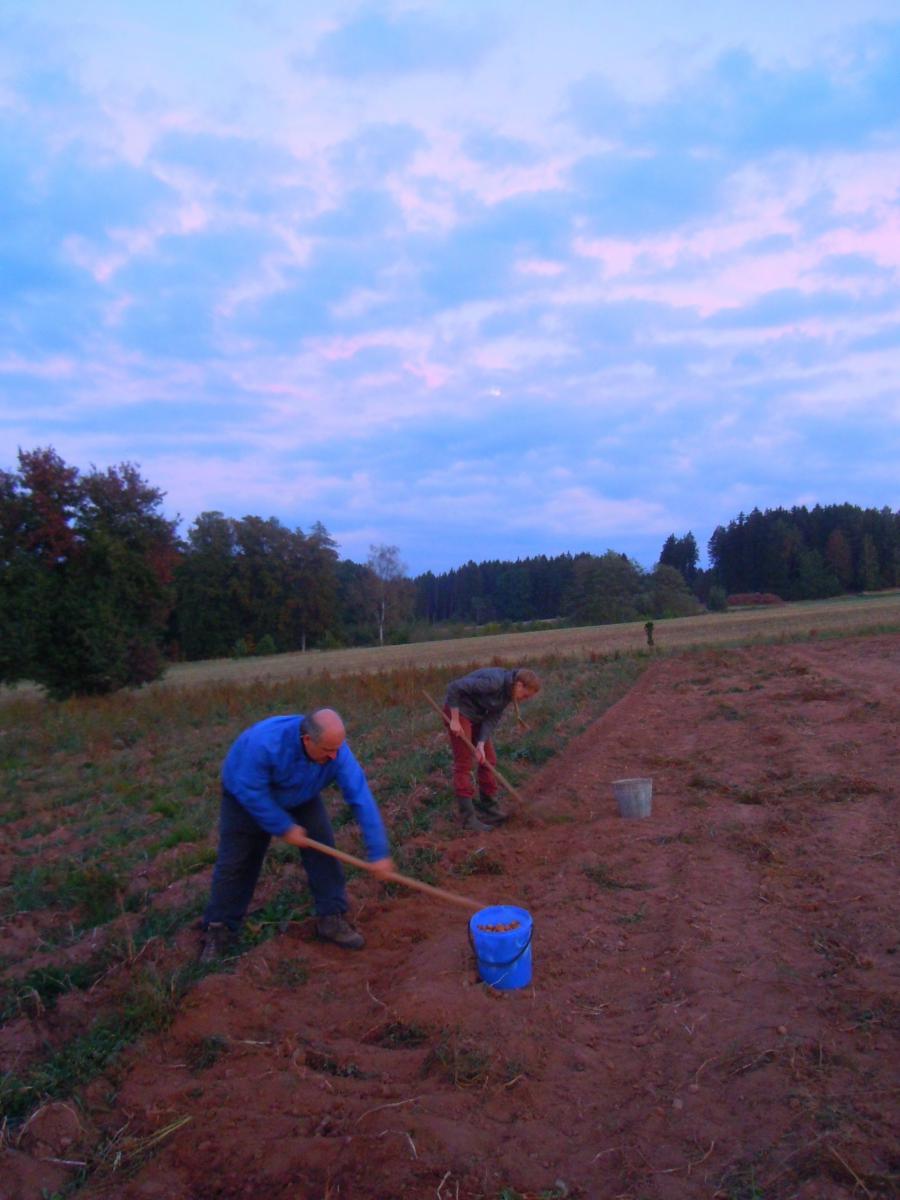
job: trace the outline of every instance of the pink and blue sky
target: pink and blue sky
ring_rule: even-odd
[[[898,507],[900,499],[900,6],[896,0],[739,1],[455,0],[355,3],[266,0],[0,0],[0,467],[14,469],[17,450],[49,445],[81,470],[135,461],[185,528],[202,511],[275,516],[292,528],[324,522],[348,558],[364,561],[371,543],[396,544],[413,574],[475,560],[615,548],[652,567],[667,534],[692,531],[703,548],[715,527],[752,508],[837,503]]]

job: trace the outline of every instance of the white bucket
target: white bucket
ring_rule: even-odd
[[[620,816],[631,819],[648,817],[651,813],[652,793],[652,780],[645,778],[633,778],[613,781],[612,785],[613,793],[617,803]]]

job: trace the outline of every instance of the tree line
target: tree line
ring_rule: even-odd
[[[431,625],[447,622],[469,625],[561,619],[577,624],[600,624],[649,617],[689,615],[700,610],[684,576],[674,566],[661,561],[650,573],[625,555],[611,550],[602,555],[583,553],[532,557],[511,561],[468,562],[463,566],[438,575],[428,572],[415,578],[415,616]]]
[[[166,637],[170,656],[189,660],[321,648],[385,641],[393,629],[411,616],[414,590],[396,546],[372,546],[366,564],[339,559],[336,543],[322,523],[316,522],[308,532],[288,528],[275,518],[229,518],[218,512],[205,512],[196,518],[180,546],[174,578],[174,601]]]
[[[859,592],[900,586],[900,514],[887,507],[863,509],[846,503],[826,506],[781,508],[741,514],[727,525],[717,527],[709,542],[710,577],[728,593],[771,592],[786,600],[819,599],[847,592]]]
[[[0,683],[34,680],[59,700],[74,694],[103,694],[160,677],[168,661],[268,653],[386,641],[402,622],[412,618],[415,589],[395,546],[373,546],[365,565],[339,559],[336,543],[319,521],[306,532],[254,515],[235,520],[217,512],[200,513],[183,538],[162,511],[163,493],[142,479],[134,463],[84,473],[65,463],[52,447],[19,453],[17,471],[0,470]]]
[[[900,514],[848,505],[754,511],[716,529],[708,546],[710,568],[701,570],[695,535],[669,535],[651,571],[615,550],[468,563],[452,571],[409,578],[396,546],[372,546],[365,564],[342,559],[326,527],[318,521],[306,531],[286,527],[274,517],[229,518],[218,512],[201,513],[181,538],[178,523],[162,515],[163,493],[143,479],[134,463],[81,473],[50,448],[19,453],[17,471],[0,471],[0,682],[37,681],[54,697],[103,693],[158,678],[168,661],[339,647],[437,636],[437,631],[550,620],[589,624],[680,616],[725,605],[728,592],[775,592],[785,599],[803,599],[900,585]]]

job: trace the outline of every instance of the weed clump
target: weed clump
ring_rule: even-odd
[[[457,876],[466,877],[473,875],[480,875],[495,876],[504,874],[505,870],[502,864],[488,854],[482,847],[475,851],[470,853],[455,867],[454,872]]]
[[[314,1071],[337,1077],[354,1078],[362,1079],[368,1077],[356,1063],[341,1064],[332,1056],[325,1052],[309,1049],[305,1055],[305,1065]]]
[[[228,1048],[228,1042],[225,1037],[218,1035],[209,1035],[198,1039],[191,1044],[185,1056],[186,1064],[191,1071],[197,1073],[208,1069],[213,1066]]]
[[[625,882],[614,877],[607,866],[602,863],[584,867],[583,872],[594,884],[606,890],[634,890],[638,891],[649,890],[651,885],[646,884]]]
[[[474,1042],[454,1034],[445,1034],[432,1047],[427,1056],[423,1065],[423,1073],[427,1074],[435,1071],[441,1074],[456,1087],[464,1089],[487,1085],[491,1074],[491,1056]]]
[[[456,1087],[462,1089],[487,1088],[492,1082],[508,1085],[528,1074],[526,1066],[518,1060],[503,1060],[472,1039],[460,1035],[458,1031],[445,1030],[430,1049],[422,1065],[422,1074],[436,1073],[441,1075]]]
[[[273,966],[272,973],[274,981],[278,986],[288,989],[294,989],[307,983],[310,977],[310,970],[307,962],[300,960],[285,960],[281,959]]]
[[[375,1032],[371,1039],[376,1044],[390,1049],[401,1048],[418,1048],[427,1042],[430,1033],[427,1028],[414,1024],[408,1024],[395,1019]]]

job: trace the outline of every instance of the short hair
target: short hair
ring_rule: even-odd
[[[530,669],[525,668],[515,670],[515,682],[522,682],[528,689],[528,690],[535,693],[541,691],[541,681],[537,673]]]

